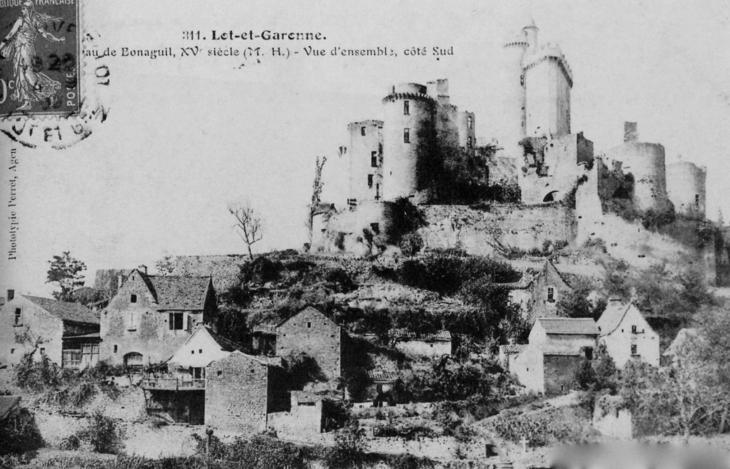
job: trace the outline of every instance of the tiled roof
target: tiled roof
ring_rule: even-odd
[[[599,333],[598,329],[594,320],[590,318],[538,318],[537,320],[543,327],[547,334],[585,335],[598,335]]]
[[[367,373],[369,379],[376,383],[390,383],[394,382],[398,379],[398,375],[396,373],[387,371],[379,370],[369,370]]]
[[[559,286],[566,289],[572,290],[572,288],[550,260],[545,260],[544,273],[547,282],[554,285]]]
[[[4,420],[20,402],[21,398],[20,396],[0,396],[0,421]]]
[[[222,350],[228,352],[232,352],[236,350],[243,351],[243,346],[232,341],[219,335],[213,331],[208,325],[203,325],[198,327],[205,328],[212,339],[220,346]],[[192,339],[192,335],[188,340]]]
[[[597,322],[597,325],[602,336],[610,334],[618,327],[631,306],[631,303],[625,303],[616,299],[610,299],[606,308]]]
[[[143,275],[157,300],[159,310],[203,310],[208,286],[210,281],[210,277],[155,276]]]
[[[419,334],[403,329],[397,329],[395,330],[391,330],[389,334],[391,339],[406,341],[442,342],[448,342],[452,340],[451,332],[443,330],[432,334]]]
[[[80,304],[64,302],[51,299],[22,295],[27,299],[51,314],[65,321],[70,321],[83,323],[100,324],[99,313],[91,310]]]

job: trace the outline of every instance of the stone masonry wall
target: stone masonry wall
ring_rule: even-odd
[[[341,376],[342,362],[342,335],[341,328],[327,317],[312,308],[307,308],[281,325],[277,331],[276,355],[284,357],[291,355],[302,353],[314,358],[325,376],[329,379],[335,379]]]
[[[558,394],[566,392],[575,386],[575,374],[579,367],[581,360],[581,356],[565,356],[545,355],[544,360],[545,394]]]
[[[234,352],[228,357],[213,363],[206,369],[205,425],[225,431],[240,432],[248,436],[266,430],[269,390],[268,367],[254,359],[238,352]]]

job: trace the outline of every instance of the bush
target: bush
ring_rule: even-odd
[[[403,236],[399,244],[399,247],[404,255],[411,257],[415,255],[421,251],[424,245],[423,239],[419,233],[415,232],[411,232]]]
[[[328,468],[333,469],[343,469],[360,467],[366,458],[364,451],[366,448],[366,444],[364,436],[364,431],[358,427],[356,421],[336,433],[335,440],[335,446],[329,449],[325,455],[325,461]]]
[[[101,453],[116,453],[117,449],[118,439],[115,421],[109,417],[105,416],[101,411],[96,411],[92,416],[91,421],[86,429],[79,433],[78,438],[83,441],[88,441],[91,445],[93,451]]]
[[[43,441],[35,422],[33,414],[25,408],[21,409],[0,423],[0,455],[24,453],[35,450],[43,446]]]
[[[387,243],[393,245],[399,245],[404,236],[417,230],[426,224],[426,220],[419,208],[412,204],[408,198],[400,197],[389,205],[388,218],[384,235]]]

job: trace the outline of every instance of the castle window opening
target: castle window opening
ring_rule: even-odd
[[[130,302],[132,303],[136,303],[137,301],[137,295],[135,294],[131,294]]]
[[[555,292],[553,287],[548,287],[547,290],[547,301],[550,302],[555,302]]]
[[[468,148],[472,148],[472,138],[470,135],[467,140],[467,146]]]
[[[367,179],[368,187],[371,188],[373,187],[373,176],[372,174],[368,174]]]
[[[700,198],[699,194],[695,194],[695,204],[698,208],[700,203]]]
[[[311,322],[307,322],[307,327],[310,328],[311,328],[312,324]]]
[[[472,129],[473,125],[473,120],[472,116],[468,116],[467,121],[467,123],[468,129]]]
[[[404,143],[410,143],[410,130],[409,128],[405,128],[404,131]]]
[[[169,313],[169,330],[183,330],[184,318],[184,313]]]
[[[370,224],[372,232],[377,235],[381,233],[380,232],[379,223],[372,223]]]
[[[406,100],[404,102],[404,115],[410,115],[409,102],[410,101]]]
[[[377,153],[378,152],[375,151],[371,152],[371,167],[376,167],[378,166],[378,162]]]
[[[20,308],[16,308],[15,310],[14,317],[14,325],[17,326],[22,326],[22,312]]]
[[[113,353],[115,353],[115,355],[118,351],[118,345],[114,345],[113,348]]]
[[[375,200],[379,200],[380,198],[380,184],[376,184],[376,193]]]
[[[366,134],[366,128],[367,127],[363,126],[361,128],[361,136],[365,136]]]

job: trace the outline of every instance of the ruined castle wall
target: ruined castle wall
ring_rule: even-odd
[[[649,210],[662,211],[668,209],[668,200],[666,188],[666,178],[665,155],[664,147],[659,144],[630,141],[610,150],[606,154],[607,158],[623,162],[623,173],[631,173],[634,178],[634,186],[633,201],[636,208],[643,211]]]
[[[593,143],[583,138],[582,134],[570,134],[548,142],[544,148],[544,158],[541,169],[527,168],[527,172],[521,172],[520,183],[523,203],[532,204],[561,200],[566,196],[571,193],[578,180],[585,173],[585,167],[579,163],[589,164],[593,159]]]
[[[457,122],[458,130],[459,146],[467,151],[472,157],[475,153],[476,144],[475,123],[475,114],[471,112],[463,111],[457,114]]]
[[[667,184],[667,191],[669,198],[674,205],[676,213],[695,218],[704,219],[706,211],[706,169],[697,166],[690,162],[684,161],[668,165],[666,174]]]
[[[461,247],[471,254],[480,255],[495,255],[510,247],[524,250],[541,249],[545,241],[560,241],[571,242],[575,237],[575,220],[571,209],[558,204],[531,206],[506,205],[491,205],[489,210],[478,210],[465,206],[426,206],[422,208],[430,225],[419,230],[427,248],[448,248]]]
[[[350,147],[349,151],[350,167],[349,173],[350,181],[350,193],[349,198],[359,201],[376,200],[382,195],[383,177],[382,172],[383,122],[374,120],[359,122],[353,122],[347,127],[350,134]]]
[[[316,251],[335,252],[344,251],[364,255],[370,253],[370,247],[365,232],[375,236],[379,233],[384,233],[387,228],[387,222],[388,204],[380,202],[364,202],[351,209],[347,209],[335,215],[331,216],[327,223],[327,229],[319,244],[312,248]]]
[[[417,190],[416,172],[420,129],[432,122],[434,100],[426,94],[426,87],[418,84],[409,83],[393,86],[383,101],[384,109],[383,146],[383,194],[384,200],[392,201],[400,197],[408,197],[414,195]]]

